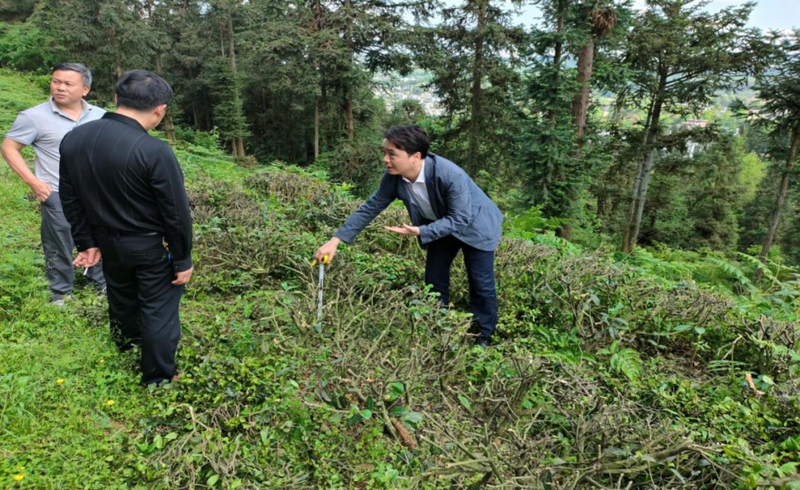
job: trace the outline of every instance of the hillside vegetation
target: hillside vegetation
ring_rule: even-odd
[[[500,319],[498,345],[485,351],[471,346],[464,269],[454,271],[453,308],[445,309],[422,286],[423,254],[414,241],[384,233],[381,226],[405,221],[405,210],[394,205],[338,256],[326,273],[324,318],[316,321],[316,269],[308,264],[314,251],[358,204],[345,187],[329,183],[324,172],[278,164],[256,170],[243,169],[218,150],[214,138],[188,132],[175,147],[186,174],[195,223],[195,274],[182,304],[183,337],[177,358],[183,375],[179,382],[153,390],[139,386],[136,353],[118,354],[108,332],[105,299],[80,286],[63,311],[48,304],[38,234],[38,205],[7,167],[0,172],[0,486],[32,488],[424,488],[481,487],[569,489],[581,488],[799,488],[800,432],[799,282],[795,272],[765,269],[770,289],[758,290],[747,279],[751,270],[717,257],[642,250],[621,263],[603,252],[588,252],[551,236],[534,234],[536,217],[512,219],[497,255]],[[0,75],[0,129],[5,131],[16,111],[45,99],[42,90],[22,76],[3,71]]]

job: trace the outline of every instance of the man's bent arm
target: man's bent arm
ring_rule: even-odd
[[[151,168],[151,182],[161,214],[165,222],[165,235],[176,272],[183,272],[192,268],[192,221],[188,199],[184,186],[184,179],[178,162],[174,154],[169,147],[165,147],[159,151]]]
[[[36,181],[38,180],[28,166],[21,153],[22,149],[27,145],[23,144],[8,138],[5,138],[2,144],[2,154],[4,159],[12,169],[24,182],[30,186]]]
[[[445,216],[427,225],[420,226],[420,240],[423,245],[452,234],[454,232],[470,225],[473,219],[472,212],[472,205],[468,182],[469,177],[464,173],[460,172],[455,174],[453,179],[450,181],[447,196],[447,200],[448,214]]]
[[[71,232],[76,248],[79,252],[83,252],[89,249],[98,247],[91,228],[87,223],[85,210],[72,181],[69,172],[70,163],[69,156],[63,152],[64,142],[69,136],[67,134],[60,147],[60,156],[59,172],[60,176],[59,183],[59,194],[64,214],[71,227]]]
[[[350,216],[338,231],[333,236],[347,243],[351,243],[358,234],[396,198],[395,184],[395,180],[390,174],[385,173],[377,190],[371,197],[354,212]]]

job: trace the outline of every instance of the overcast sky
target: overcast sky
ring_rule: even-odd
[[[750,17],[750,25],[765,30],[771,29],[780,30],[790,29],[794,27],[800,27],[800,0],[757,0],[757,4]],[[519,20],[526,25],[534,24],[540,13],[537,8],[529,6],[524,8]],[[745,4],[745,0],[714,0],[706,7],[712,12],[728,6]],[[635,8],[644,8],[645,0],[634,0]],[[447,3],[461,3],[452,0]]]

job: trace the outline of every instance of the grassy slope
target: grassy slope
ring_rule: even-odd
[[[4,165],[0,172],[0,251],[0,288],[2,355],[0,359],[0,389],[2,393],[0,452],[0,485],[11,485],[13,475],[25,475],[23,481],[36,488],[52,486],[76,487],[93,482],[108,482],[112,477],[104,460],[112,455],[121,427],[113,415],[118,406],[136,402],[141,393],[125,360],[117,357],[108,342],[104,324],[97,315],[87,317],[74,308],[59,310],[49,305],[41,253],[39,247],[37,206],[27,198],[26,186]],[[9,74],[0,74],[0,123],[3,131],[9,126],[18,110],[42,101],[42,93],[35,87]],[[78,292],[79,302],[99,311],[101,300],[90,293]],[[106,405],[113,399],[116,405]]]
[[[478,451],[493,423],[478,422],[505,388],[515,392],[522,366],[511,359],[524,358],[536,369],[511,428],[529,431],[527,446],[499,432],[489,456],[537,464],[542,479],[561,485],[574,476],[569,467],[583,459],[575,453],[577,433],[587,429],[586,447],[596,444],[592,430],[610,438],[610,457],[623,460],[650,436],[651,452],[685,436],[707,447],[713,463],[737,474],[756,457],[777,465],[793,459],[791,445],[779,451],[778,444],[795,434],[800,421],[769,399],[759,402],[741,384],[741,371],[710,373],[702,360],[704,340],[693,333],[669,346],[670,355],[639,354],[615,342],[606,352],[586,352],[576,330],[563,327],[560,315],[570,305],[591,310],[590,300],[550,297],[545,289],[537,289],[542,301],[533,305],[528,290],[539,288],[538,277],[561,264],[600,275],[608,273],[594,258],[560,259],[549,251],[508,244],[497,257],[506,331],[516,340],[486,353],[458,348],[447,338],[465,324],[462,315],[434,311],[407,283],[419,283],[421,255],[405,243],[367,230],[359,245],[347,249],[329,283],[331,312],[322,334],[314,333],[313,278],[301,263],[352,204],[320,200],[327,210],[299,201],[260,200],[229,185],[254,173],[235,166],[229,157],[182,143],[177,152],[199,204],[195,211],[200,269],[182,307],[184,335],[179,356],[185,378],[175,387],[150,391],[140,388],[134,356],[117,354],[107,332],[104,300],[80,288],[68,308],[59,311],[48,304],[39,246],[37,204],[27,199],[25,186],[5,167],[0,174],[0,488],[18,484],[30,488],[130,488],[215,486],[219,488],[395,486],[461,455],[456,442]],[[406,420],[430,441],[412,452],[386,435],[379,414],[385,383],[403,380],[409,393],[399,398],[416,411]],[[44,99],[39,90],[16,75],[0,73],[0,130],[5,130],[16,111]],[[715,476],[694,452],[653,470],[659,481],[679,482],[666,465],[710,487]],[[314,179],[296,179],[289,173],[269,182],[285,196],[313,194]],[[631,304],[604,309],[634,323],[634,312],[657,307],[634,291]],[[454,275],[454,299],[463,308],[465,285],[462,270]],[[475,472],[457,476],[459,483],[476,483],[487,469],[478,461]],[[443,353],[432,370],[427,352]],[[376,401],[359,399],[362,393],[377,393]],[[776,469],[759,477],[784,477]],[[695,300],[671,305],[676,311]],[[558,288],[559,271],[549,286]],[[557,328],[545,326],[554,315]],[[413,421],[422,412],[424,423]]]
[[[79,275],[72,303],[63,311],[49,304],[40,244],[38,207],[27,188],[5,164],[0,169],[0,292],[0,397],[0,487],[17,483],[12,477],[24,475],[22,482],[33,488],[76,488],[80,487],[109,488],[121,478],[113,468],[114,457],[118,457],[128,434],[136,432],[138,423],[147,413],[154,398],[140,387],[134,356],[120,356],[109,338],[104,299],[84,288],[85,283]],[[0,133],[5,133],[19,111],[42,102],[47,97],[38,87],[16,74],[0,71]],[[178,150],[188,178],[192,178],[199,167],[212,160],[214,164],[204,173],[215,178],[235,179],[241,176],[241,170],[219,154],[212,158]]]

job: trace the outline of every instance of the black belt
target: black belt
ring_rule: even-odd
[[[163,236],[163,232],[151,232],[129,231],[120,230],[112,229],[104,227],[93,227],[93,231],[102,234],[109,236],[113,236],[126,237],[131,236],[136,237],[159,236],[159,235]]]

